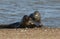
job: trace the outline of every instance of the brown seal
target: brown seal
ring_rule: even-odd
[[[35,27],[35,25],[33,21],[29,16],[25,15],[24,15],[20,25],[22,27],[26,27],[31,28]]]

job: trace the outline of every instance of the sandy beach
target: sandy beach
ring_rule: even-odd
[[[22,29],[18,28],[20,29],[15,30],[17,29],[0,29],[0,39],[60,39],[60,28],[34,28],[30,29],[26,28],[27,29]]]

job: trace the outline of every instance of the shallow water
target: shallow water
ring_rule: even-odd
[[[55,27],[59,28],[60,26],[60,0],[0,0],[0,24],[8,24],[16,22],[21,21],[21,19],[25,14],[28,15],[32,13],[37,10],[41,13],[42,21],[42,22],[44,26]]]

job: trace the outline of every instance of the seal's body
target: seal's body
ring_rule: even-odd
[[[18,22],[7,25],[1,25],[2,28],[27,28],[25,27],[31,28],[38,27],[42,27],[43,25],[41,23],[41,16],[39,12],[37,11],[35,11],[35,12],[29,15],[30,16],[24,15],[23,17],[21,21],[22,22]]]
[[[20,26],[20,22],[15,22],[17,23],[13,23],[7,26],[10,26],[7,28],[19,28]]]
[[[20,22],[18,22],[14,23],[5,25],[0,25],[0,28],[19,28],[20,26]]]

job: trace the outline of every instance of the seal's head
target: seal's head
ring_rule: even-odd
[[[39,11],[35,11],[34,14],[36,15],[40,15]]]
[[[41,21],[41,17],[39,11],[35,11],[34,13],[30,14],[30,16],[32,19],[33,20],[37,22],[40,22]]]
[[[28,20],[28,16],[26,15],[24,15],[22,19],[22,21],[24,21]]]
[[[41,18],[39,11],[35,11],[33,14],[33,19],[38,22],[42,19]]]

